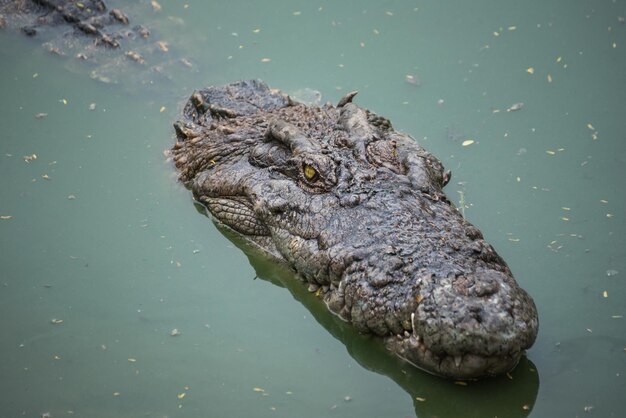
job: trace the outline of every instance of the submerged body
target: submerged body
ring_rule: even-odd
[[[72,30],[62,36],[66,38],[66,45],[76,45],[73,35],[81,34],[92,39],[95,46],[114,48],[120,48],[120,40],[131,37],[141,36],[141,30],[148,30],[139,26],[131,30],[121,30],[122,27],[129,25],[129,19],[124,12],[119,9],[113,9],[109,10],[103,0],[85,0],[79,2],[64,0],[0,0],[0,15],[5,23],[8,18],[8,25],[17,29],[28,36],[36,36],[40,32],[47,32],[54,27],[68,27]],[[58,48],[55,52],[61,54],[65,52]]]
[[[308,106],[293,102],[289,97],[256,81],[246,81],[220,87],[211,87],[194,93],[184,108],[184,120],[175,124],[178,140],[172,151],[181,179],[216,219],[295,269],[300,277],[325,301],[329,309],[361,331],[379,336],[392,353],[429,372],[452,378],[472,378],[503,373],[513,368],[536,338],[538,323],[536,308],[530,296],[518,286],[505,262],[476,228],[466,221],[441,191],[450,177],[440,162],[408,136],[394,130],[388,120],[352,103],[355,93],[349,94],[336,106]]]
[[[158,14],[160,7],[157,2],[124,2],[109,0],[0,0],[0,31],[4,28],[30,36],[46,50],[65,59],[65,67],[69,70],[107,84],[121,84],[129,91],[144,93],[156,84],[160,85],[160,92],[181,71],[193,71],[193,63],[183,56],[186,40],[179,38],[163,39],[159,37],[165,26],[177,24],[165,19],[159,19]],[[151,23],[158,23],[156,33],[151,33]],[[121,5],[123,9],[110,7],[108,3]]]

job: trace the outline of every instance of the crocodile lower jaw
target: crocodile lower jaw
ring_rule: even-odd
[[[496,375],[505,373],[515,368],[521,358],[522,352],[518,351],[509,355],[499,356],[490,356],[468,353],[457,355],[442,353],[435,353],[426,346],[419,335],[410,334],[405,336],[400,335],[389,337],[385,340],[386,347],[396,355],[414,366],[434,375],[441,376],[452,379],[464,380]]]

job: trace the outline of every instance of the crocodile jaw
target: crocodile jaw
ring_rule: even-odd
[[[494,355],[490,356],[467,353],[458,355],[438,354],[429,349],[424,343],[420,336],[409,334],[409,336],[396,336],[387,338],[385,344],[387,348],[401,358],[414,366],[432,374],[444,377],[463,380],[498,375],[512,370],[518,364],[523,351],[514,352],[507,355]]]

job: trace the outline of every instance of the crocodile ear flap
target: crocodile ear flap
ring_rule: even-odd
[[[276,119],[270,122],[263,142],[255,146],[250,153],[249,160],[251,164],[260,167],[286,168],[289,164],[289,160],[294,157],[305,153],[319,151],[319,145],[304,136],[296,127],[281,120]]]
[[[330,190],[337,183],[336,172],[336,164],[330,157],[326,155],[321,145],[313,139],[306,136],[296,127],[282,120],[277,119],[270,121],[265,142],[261,145],[257,146],[250,158],[251,163],[255,163],[254,157],[260,153],[265,153],[265,159],[272,158],[275,151],[280,157],[280,164],[273,164],[272,167],[299,182],[300,186],[310,192],[324,192]]]
[[[291,153],[289,149],[282,144],[274,141],[269,141],[267,142],[263,142],[255,146],[251,151],[249,155],[249,162],[253,165],[259,167],[285,167],[291,157]]]
[[[275,140],[289,148],[293,156],[297,156],[306,152],[318,152],[322,149],[318,144],[305,136],[294,126],[282,120],[275,119],[270,122],[266,137]]]
[[[421,190],[441,190],[449,181],[451,177],[451,171],[445,171],[443,164],[439,160],[416,143],[411,140],[398,140],[398,153],[399,157],[406,169],[406,174],[414,187]]]

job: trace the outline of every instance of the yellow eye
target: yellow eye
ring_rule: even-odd
[[[310,181],[313,181],[317,179],[318,175],[317,171],[311,165],[305,164],[304,164],[303,168],[303,172],[306,179]]]

